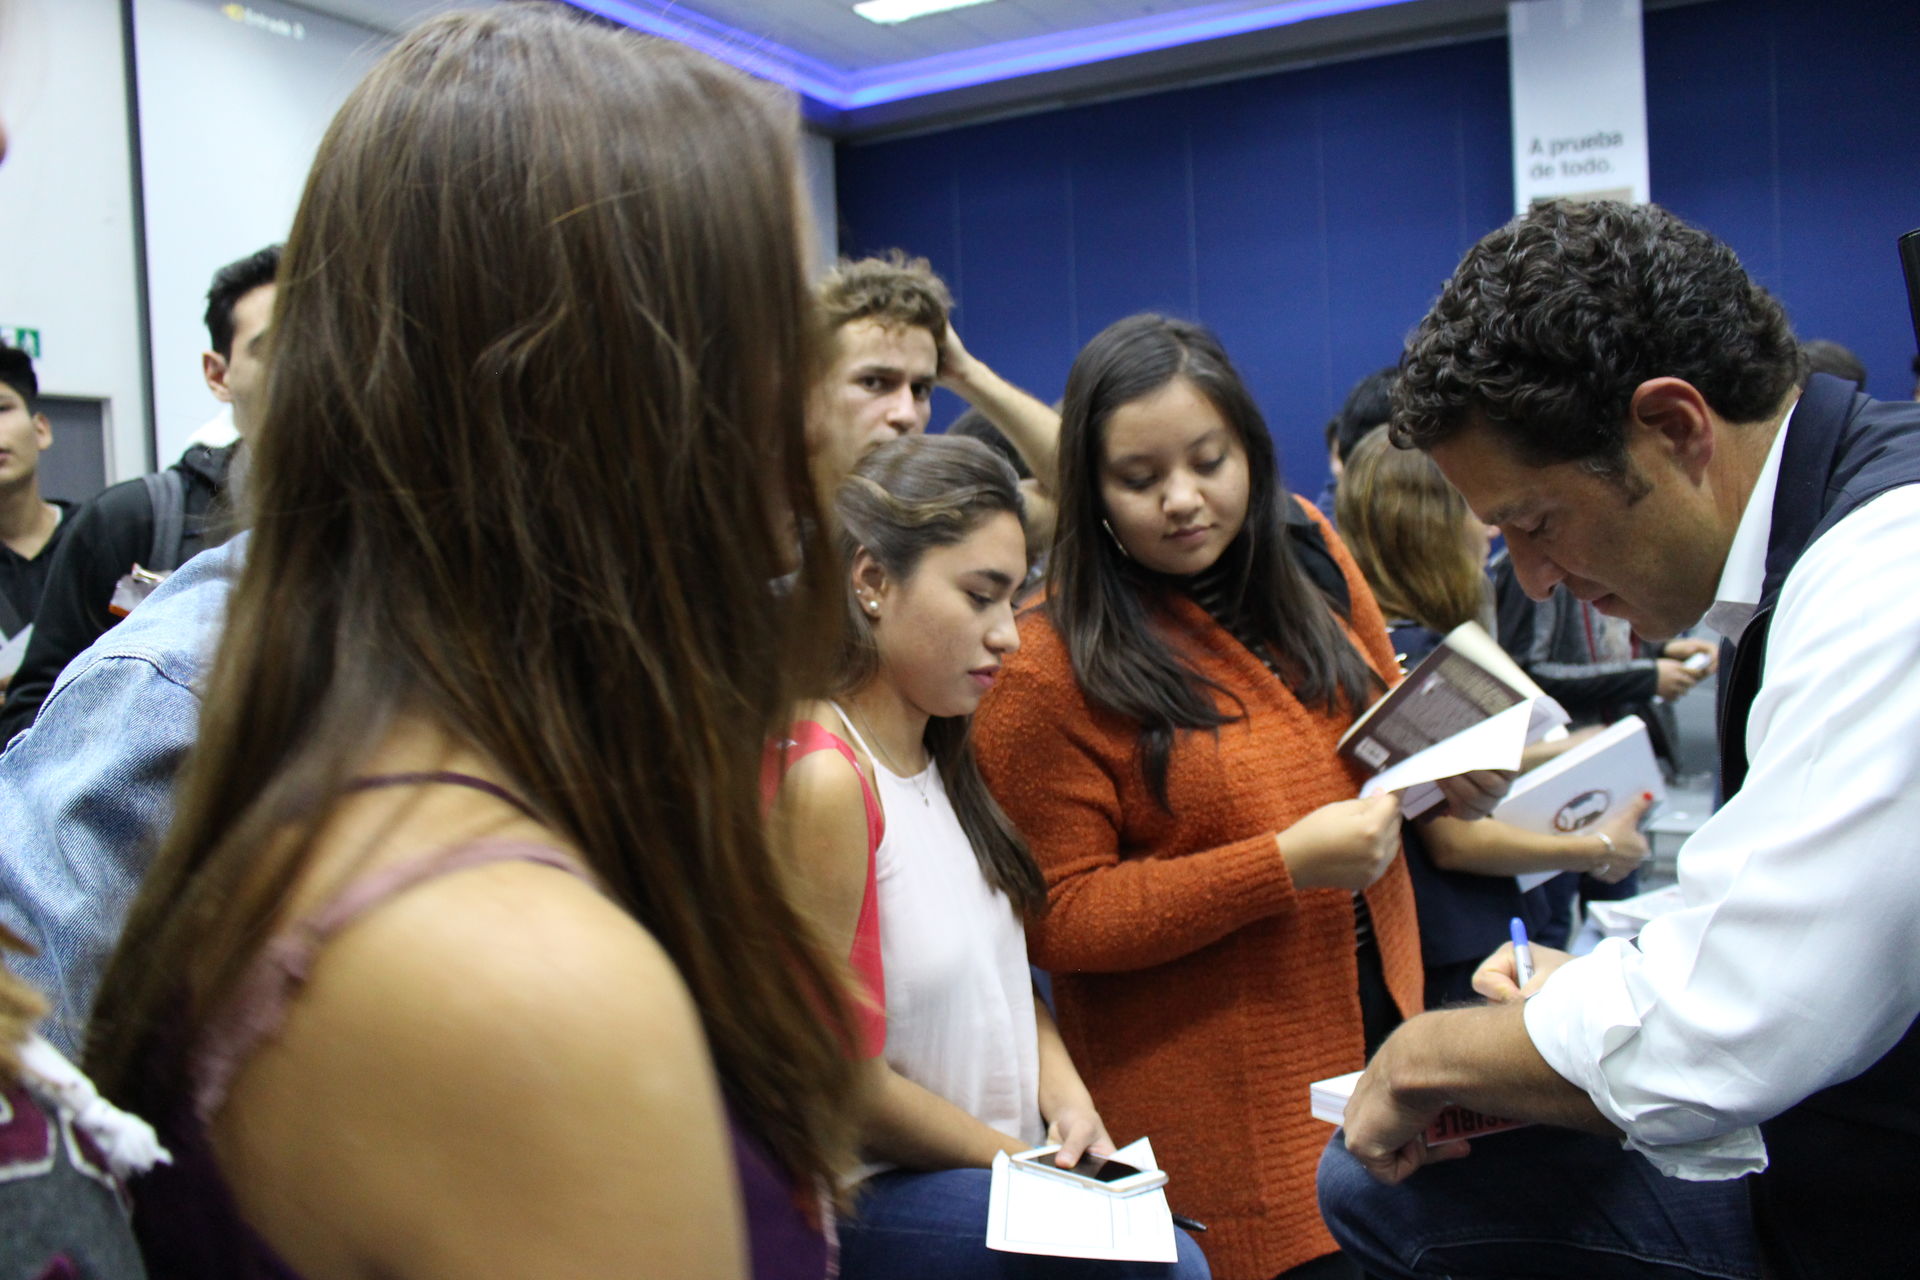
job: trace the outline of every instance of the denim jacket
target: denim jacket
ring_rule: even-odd
[[[95,991],[129,907],[174,812],[175,775],[197,735],[201,685],[217,644],[248,539],[244,535],[190,559],[124,620],[103,634],[64,669],[30,729],[18,734],[0,756],[0,921],[40,949],[35,957],[8,957],[8,967],[49,997],[54,1009],[41,1033],[64,1053],[77,1058]]]

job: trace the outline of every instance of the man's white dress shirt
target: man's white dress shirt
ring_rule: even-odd
[[[1855,510],[1809,547],[1786,578],[1771,620],[1761,684],[1745,730],[1749,770],[1744,785],[1682,848],[1677,867],[1685,908],[1655,920],[1635,940],[1613,939],[1559,969],[1525,1007],[1526,1030],[1550,1066],[1577,1086],[1663,1173],[1693,1179],[1732,1178],[1766,1167],[1758,1125],[1813,1093],[1863,1072],[1898,1041],[1920,1011],[1920,484],[1890,491]],[[1736,533],[1708,622],[1737,636],[1760,599],[1774,497],[1789,418],[1777,437]]]

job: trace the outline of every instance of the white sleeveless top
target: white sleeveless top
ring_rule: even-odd
[[[855,741],[872,760],[886,827],[876,860],[881,945],[885,977],[887,1063],[899,1074],[951,1102],[985,1124],[1037,1147],[1046,1133],[1039,1114],[1037,1024],[1023,926],[1006,895],[988,885],[934,764],[910,778],[892,774],[852,726],[850,718],[836,706]],[[863,1176],[887,1166],[868,1166]]]

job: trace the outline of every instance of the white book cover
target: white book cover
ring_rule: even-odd
[[[1644,721],[1631,715],[1544,764],[1515,778],[1505,799],[1491,816],[1533,832],[1563,835],[1580,834],[1618,815],[1645,793],[1651,793],[1657,802],[1665,798],[1664,783]],[[1517,877],[1524,892],[1559,873],[1550,872]]]
[[[996,1154],[992,1168],[985,1242],[987,1248],[1009,1252],[1116,1261],[1175,1262],[1178,1246],[1164,1188],[1121,1197],[1017,1166],[1003,1152]],[[1144,1137],[1115,1152],[1117,1158],[1142,1169],[1158,1169],[1150,1142]]]
[[[1336,1125],[1342,1124],[1346,1106],[1363,1071],[1355,1071],[1344,1075],[1309,1083],[1309,1098],[1311,1114],[1318,1120]]]
[[[30,622],[13,636],[0,643],[0,680],[10,680],[17,672],[22,663],[31,638],[33,628]]]

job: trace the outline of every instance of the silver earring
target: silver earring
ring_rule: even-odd
[[[1123,557],[1130,559],[1132,558],[1125,546],[1114,532],[1109,522],[1103,518],[1101,523],[1110,538]]]

